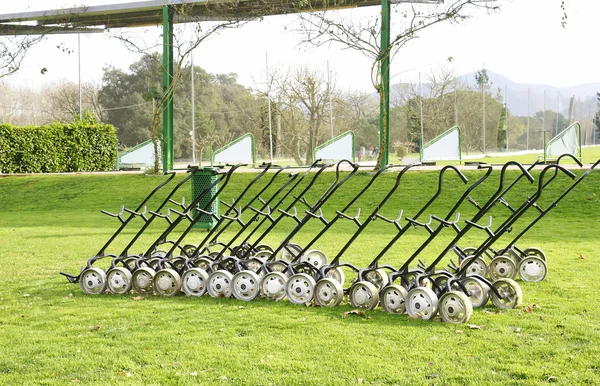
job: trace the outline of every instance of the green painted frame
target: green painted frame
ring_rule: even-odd
[[[251,137],[252,159],[252,165],[256,164],[255,157],[255,142],[254,137],[251,133],[247,133],[235,139],[229,143],[223,146],[215,151],[213,151],[212,146],[212,140],[210,143],[210,158],[211,166],[215,165],[214,164],[215,155],[223,151],[240,142],[246,138]]]
[[[462,129],[456,125],[440,134],[428,142],[424,145],[420,147],[420,162],[423,162],[423,150],[424,148],[433,144],[449,134],[454,131],[458,131],[459,135],[459,164],[463,165],[462,164]],[[421,137],[421,142],[423,140]]]
[[[577,120],[570,125],[549,141],[547,143],[545,140],[545,131],[544,134],[544,163],[547,159],[547,148],[552,144],[560,139],[571,127],[576,126],[578,127],[579,154],[578,159],[582,162],[582,136],[581,125]]]
[[[315,162],[316,158],[316,152],[321,149],[335,142],[348,135],[350,135],[352,139],[352,162],[355,162],[356,157],[355,152],[355,135],[353,131],[349,130],[315,147],[312,152],[312,162]]]

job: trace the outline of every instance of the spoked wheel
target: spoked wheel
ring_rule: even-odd
[[[545,261],[537,256],[532,255],[523,259],[520,263],[518,269],[519,276],[523,281],[528,282],[539,282],[545,279],[547,272],[547,266]]]
[[[381,293],[380,298],[383,311],[395,314],[403,314],[406,310],[406,300],[408,295],[408,291],[403,287],[399,285],[393,284],[385,287]]]
[[[141,267],[134,271],[132,278],[132,286],[135,292],[141,295],[149,295],[153,293],[153,280],[155,273],[155,269],[148,267]]]
[[[498,256],[493,258],[489,264],[489,276],[493,281],[503,278],[515,279],[514,278],[517,272],[516,265],[512,258],[505,256]]]
[[[181,277],[175,270],[171,269],[162,269],[157,272],[154,276],[154,289],[156,294],[160,296],[173,296],[179,293],[181,289]]]
[[[272,251],[270,251],[264,250],[266,251],[259,251],[255,254],[254,255],[255,258],[260,259],[266,260],[270,258],[272,255]]]
[[[96,295],[100,294],[104,292],[107,286],[107,280],[106,273],[102,270],[98,268],[86,268],[81,274],[79,280],[80,287],[85,294],[92,295]]]
[[[428,320],[432,319],[436,314],[438,310],[438,299],[434,292],[430,289],[425,287],[417,287],[408,292],[406,304],[406,311],[410,317]]]
[[[213,261],[207,257],[201,257],[193,260],[194,263],[196,267],[197,268],[201,269],[208,273],[209,272],[211,271],[211,268],[210,268],[213,263]]]
[[[107,287],[109,291],[115,294],[124,294],[128,293],[131,289],[132,285],[132,274],[128,269],[121,267],[110,268],[106,275],[107,279]]]
[[[546,256],[544,252],[539,248],[535,247],[529,247],[531,248],[526,248],[523,252],[525,256],[535,256],[539,258],[544,261],[546,261]]]
[[[254,271],[245,270],[237,273],[233,276],[231,289],[234,297],[239,300],[248,301],[252,300],[257,297],[260,291],[260,278]]]
[[[322,252],[318,250],[311,250],[304,253],[301,257],[301,262],[307,262],[318,268],[320,268],[325,265],[326,265],[328,261],[326,255]]]
[[[155,258],[161,259],[165,257],[167,255],[167,251],[161,250],[155,250],[155,251],[151,253],[151,256]]]
[[[299,252],[300,246],[296,244],[291,244],[291,243],[287,245],[287,248],[283,248],[280,253],[280,259],[288,262],[292,262],[297,256]]]
[[[343,285],[345,281],[345,275],[341,267],[335,267],[337,268],[329,269],[324,277],[329,278],[338,281],[343,287]]]
[[[272,247],[266,244],[258,244],[255,249],[260,252],[261,251],[267,251],[272,253],[274,251]]]
[[[270,271],[275,272],[284,272],[288,267],[288,265],[284,263],[279,261],[276,261],[269,265],[269,267]]]
[[[182,252],[189,258],[191,258],[194,252],[196,251],[197,247],[196,245],[191,244],[187,244],[182,247]]]
[[[260,284],[260,290],[262,295],[267,298],[271,300],[278,301],[284,299],[286,295],[286,287],[287,277],[280,272],[270,272],[262,277]]]
[[[468,277],[460,281],[468,291],[467,297],[468,296],[471,302],[473,308],[479,308],[485,306],[489,299],[490,290],[487,284],[482,282],[478,279],[473,277]]]
[[[502,299],[499,297],[492,291],[490,295],[493,303],[496,307],[503,309],[514,309],[522,304],[522,291],[518,283],[511,279],[499,279],[492,284],[494,288],[496,288],[502,297]]]
[[[310,302],[313,299],[315,286],[315,280],[311,276],[304,273],[298,273],[291,276],[288,280],[286,284],[286,293],[289,300],[294,304],[302,304]]]
[[[318,281],[315,287],[315,304],[319,306],[326,306],[331,307],[339,305],[342,301],[344,296],[343,288],[341,284],[336,280],[329,278],[325,278]]]
[[[358,281],[351,286],[349,292],[350,303],[354,307],[368,310],[372,310],[378,305],[379,301],[379,293],[377,287],[371,283],[367,281]]]
[[[441,296],[439,300],[439,313],[442,320],[444,322],[455,324],[465,323],[469,321],[473,313],[473,310],[471,302],[468,296],[459,291],[449,291]]]
[[[231,294],[233,275],[229,272],[225,270],[217,270],[209,275],[208,279],[208,283],[207,290],[211,297],[230,297]]]
[[[386,271],[382,269],[378,269],[373,271],[369,271],[364,277],[365,280],[368,281],[374,285],[380,290],[384,288],[389,282],[388,275]]]
[[[461,261],[460,267],[468,266],[466,274],[469,275],[478,275],[483,277],[487,277],[488,268],[483,258],[470,255],[465,259]]]
[[[462,251],[465,255],[466,256],[470,256],[476,253],[477,249],[478,248],[472,247],[465,247],[467,248],[463,248]]]
[[[200,268],[191,268],[184,272],[181,279],[181,284],[182,290],[186,295],[191,296],[203,296],[206,292],[207,288],[208,274],[204,269]]]

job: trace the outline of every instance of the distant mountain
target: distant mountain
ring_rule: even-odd
[[[560,88],[548,85],[516,83],[505,76],[498,74],[489,70],[487,71],[491,84],[492,95],[495,95],[499,88],[503,98],[505,86],[507,87],[508,108],[513,116],[527,116],[528,110],[528,90],[530,90],[529,103],[529,112],[532,117],[538,111],[542,111],[544,107],[544,90],[546,94],[545,106],[547,110],[555,111],[557,107],[557,98],[560,92],[559,112],[567,117],[569,110],[570,98],[574,96],[577,102],[574,110],[580,109],[573,112],[573,119],[583,119],[588,117],[588,110],[595,111],[596,93],[600,91],[600,83],[590,83]],[[476,88],[475,72],[471,72],[458,77],[463,84]],[[400,83],[392,85],[392,90],[417,86],[408,84]],[[423,87],[424,97],[427,97],[427,87]]]
[[[546,100],[545,105],[547,110],[556,110],[557,104],[557,98],[560,92],[559,112],[566,115],[568,114],[570,98],[574,96],[577,101],[579,98],[579,104],[588,105],[588,103],[596,101],[596,93],[600,91],[600,83],[590,83],[560,88],[548,85],[516,83],[505,76],[493,72],[488,70],[487,72],[491,83],[491,88],[493,92],[499,88],[503,96],[505,87],[507,87],[508,108],[514,116],[527,116],[527,110],[528,88],[530,91],[530,95],[529,99],[530,103],[529,110],[531,115],[538,111],[543,110],[544,104],[544,90],[546,93]],[[472,86],[476,86],[475,71],[459,77],[463,83]],[[585,116],[586,111],[577,113]]]

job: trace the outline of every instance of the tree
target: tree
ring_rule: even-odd
[[[449,22],[458,23],[469,18],[467,9],[484,8],[489,11],[499,9],[498,5],[490,5],[491,1],[477,0],[447,0],[443,4],[429,5],[413,5],[400,9],[396,6],[395,11],[405,21],[400,27],[399,31],[394,32],[386,49],[382,48],[380,42],[382,23],[380,19],[381,15],[375,15],[369,18],[347,19],[340,17],[338,13],[327,11],[317,12],[300,15],[300,32],[304,35],[303,42],[316,46],[320,46],[331,43],[337,43],[360,52],[372,60],[371,77],[372,83],[379,95],[381,114],[384,118],[387,114],[384,97],[386,93],[384,81],[387,74],[382,72],[382,65],[387,59],[391,60],[398,50],[412,40],[417,38],[423,30],[441,22]],[[383,122],[382,138],[386,138],[387,122]],[[377,166],[381,166],[383,152],[379,153]],[[332,7],[337,4],[334,0]],[[385,142],[382,146],[388,146]]]
[[[22,62],[28,51],[35,45],[44,39],[44,35],[27,35],[23,36],[15,35],[18,33],[16,29],[14,37],[10,35],[0,37],[0,78],[8,76],[19,70]],[[14,28],[18,28],[16,25]]]

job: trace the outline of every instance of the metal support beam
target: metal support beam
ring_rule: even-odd
[[[163,6],[163,108],[163,128],[162,149],[162,157],[163,171],[172,170],[174,162],[173,152],[173,95],[172,84],[174,72],[173,53],[173,10],[167,6]]]
[[[382,18],[381,47],[380,58],[381,64],[380,69],[381,73],[380,108],[380,123],[379,127],[380,141],[379,151],[381,152],[381,166],[385,165],[389,163],[389,140],[390,136],[389,129],[389,110],[390,88],[389,90],[390,78],[389,70],[390,64],[390,56],[389,52],[390,38],[390,4],[389,0],[382,0]]]

